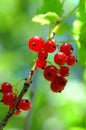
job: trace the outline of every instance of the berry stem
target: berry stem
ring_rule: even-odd
[[[56,25],[52,31],[49,37],[49,41],[51,39],[53,39],[53,38],[57,32],[61,24],[61,23],[62,22],[58,21],[57,20]]]
[[[65,41],[61,40],[63,41],[58,40],[54,40],[58,43],[62,43],[69,42],[74,42],[76,40],[72,39],[68,39],[70,40],[63,40]]]
[[[19,84],[24,80],[26,80],[26,78],[24,78],[20,79],[13,87],[15,88],[18,87]]]
[[[79,6],[79,4],[66,16],[65,16],[61,22],[63,22],[67,20],[76,10]]]
[[[3,130],[3,128],[7,123],[9,119],[14,113],[17,108],[18,104],[22,98],[23,96],[27,91],[30,86],[30,84],[32,80],[32,78],[36,70],[36,66],[34,63],[34,65],[29,73],[28,77],[27,77],[23,87],[18,97],[15,101],[14,106],[11,110],[9,110],[7,114],[0,124],[0,130]]]
[[[53,39],[53,38],[59,29],[62,23],[68,19],[75,11],[79,6],[79,3],[67,16],[62,19],[57,21],[56,24],[56,25],[52,31],[49,37],[49,39]]]

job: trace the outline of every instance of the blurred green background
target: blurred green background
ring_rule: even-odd
[[[28,112],[22,112],[19,116],[15,116],[15,115],[11,118],[10,119],[4,130],[86,130],[86,75],[86,67],[81,65],[79,61],[74,67],[71,67],[71,72],[69,78],[68,76],[68,81],[67,85],[65,89],[62,93],[55,93],[51,92],[50,87],[49,88],[50,83],[44,79],[43,74],[43,70],[37,70],[33,79],[33,82],[30,89],[27,94],[23,97],[27,97],[30,98],[30,91],[33,91],[34,95],[32,106],[31,110]],[[16,82],[23,78],[27,76],[34,62],[33,61],[36,57],[37,54],[32,52],[28,49],[27,44],[29,38],[35,35],[41,36],[45,39],[47,39],[48,31],[48,25],[42,26],[37,23],[32,22],[32,18],[36,15],[37,10],[42,6],[43,2],[43,0],[8,0],[0,0],[0,84],[7,81],[14,85]],[[65,0],[63,8],[64,8],[64,15],[65,15],[69,12],[77,5],[78,1],[79,0]],[[8,110],[8,108],[4,104],[0,103],[0,121],[4,118]],[[55,38],[62,41],[68,39],[66,40],[71,39],[71,35],[69,35],[67,31],[65,33],[57,35]],[[77,19],[75,15],[75,14],[66,21],[67,24],[69,21],[71,30],[72,30],[72,26],[73,22]],[[74,50],[74,55],[78,56],[79,58],[78,52],[78,48],[76,43],[72,41],[71,43],[72,43],[75,49]],[[51,53],[48,60],[52,62],[53,54],[51,56]],[[18,90],[20,91],[23,85],[23,83],[22,82],[19,86]],[[0,93],[0,100],[2,95]]]

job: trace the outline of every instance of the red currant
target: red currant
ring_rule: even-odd
[[[5,93],[12,92],[12,85],[10,83],[6,82],[5,82],[1,85],[1,89],[2,93]]]
[[[61,66],[60,70],[59,71],[60,75],[63,77],[65,77],[69,75],[69,70],[70,72],[69,67],[65,66]]]
[[[56,67],[52,65],[48,65],[50,66],[45,67],[44,71],[44,75],[45,79],[49,80],[50,81],[54,80],[54,79],[57,75],[58,71]]]
[[[44,50],[50,53],[54,52],[56,49],[56,44],[54,40],[49,40],[45,43],[44,48]]]
[[[71,55],[69,56],[68,56],[67,60],[67,64],[70,66],[72,66],[76,64],[77,60],[75,56]]]
[[[57,53],[54,57],[54,60],[56,64],[60,65],[64,65],[66,63],[67,57],[65,54],[66,53],[61,52]]]
[[[57,75],[56,79],[60,87],[61,86],[65,86],[67,82],[67,81],[64,77],[58,76]]]
[[[67,81],[64,77],[58,76],[55,78],[56,79],[52,81],[50,87],[53,92],[61,92],[64,88],[67,82]]]
[[[9,105],[13,107],[14,103],[14,101],[16,98],[17,97],[14,93],[10,92],[8,93],[3,94],[2,100],[5,105]]]
[[[39,52],[43,47],[44,45],[44,41],[41,37],[35,36],[31,38],[28,43],[28,46],[31,50],[35,52]]]
[[[46,60],[40,59],[38,58],[36,61],[36,67],[39,68],[44,69],[46,65]]]
[[[44,50],[42,50],[38,52],[38,58],[41,59],[45,60],[48,56],[48,53]]]
[[[65,53],[67,55],[71,55],[73,51],[73,46],[69,43],[63,43],[60,47],[60,51]]]
[[[31,107],[31,102],[27,99],[21,99],[21,101],[19,103],[18,108],[24,110],[29,110]]]

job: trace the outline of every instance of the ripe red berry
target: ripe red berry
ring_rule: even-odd
[[[64,77],[58,76],[55,78],[56,79],[52,81],[50,87],[53,92],[61,92],[64,88],[66,85],[67,81]]]
[[[8,105],[12,107],[10,108],[12,108],[14,104],[14,100],[15,100],[17,96],[13,93],[11,92],[3,94],[2,100],[5,105]]]
[[[70,66],[72,66],[76,64],[77,60],[75,56],[71,55],[69,56],[68,56],[67,60],[67,64]]]
[[[24,110],[29,110],[31,107],[31,102],[27,99],[21,99],[21,101],[19,103],[18,108]]]
[[[65,53],[67,55],[71,55],[73,51],[73,46],[69,43],[63,43],[60,47],[60,51]]]
[[[46,60],[40,59],[38,58],[36,61],[36,67],[39,68],[44,69],[46,65]]]
[[[60,65],[64,65],[66,63],[67,57],[65,54],[66,53],[61,52],[57,53],[54,57],[54,60],[56,64]]]
[[[10,83],[6,82],[4,82],[1,86],[1,92],[4,93],[12,92],[12,85]]]
[[[54,52],[56,49],[56,44],[54,40],[49,40],[45,43],[44,48],[44,50],[50,53]]]
[[[38,58],[41,59],[45,60],[48,56],[48,53],[44,50],[42,50],[38,52]]]
[[[69,67],[65,66],[61,66],[61,69],[60,67],[59,72],[62,77],[65,77],[69,75],[69,70],[70,72]]]
[[[46,67],[45,67],[44,71],[44,75],[45,79],[49,80],[50,81],[54,80],[57,75],[58,71],[58,70],[55,66],[51,65],[50,65]]]
[[[44,41],[41,37],[35,36],[31,38],[28,42],[28,46],[31,50],[35,52],[39,52],[43,47],[44,45]]]

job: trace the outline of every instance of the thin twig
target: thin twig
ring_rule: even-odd
[[[54,40],[58,43],[62,43],[69,42],[74,42],[76,40],[72,39],[67,40],[59,41],[61,40]]]
[[[66,21],[76,10],[79,6],[79,3],[67,16],[63,18],[62,22]]]
[[[19,97],[15,100],[14,107],[10,110],[9,110],[7,114],[0,124],[0,130],[3,130],[3,128],[7,123],[9,119],[14,113],[17,108],[18,104],[22,98],[23,96],[27,91],[29,87],[32,80],[32,78],[36,70],[36,66],[34,63],[34,65],[29,73],[28,77],[27,77],[25,82],[23,88],[18,96]]]
[[[55,27],[52,31],[50,35],[49,39],[52,39],[55,35],[63,22],[67,19],[68,19],[68,17],[72,15],[79,6],[79,3],[66,17],[62,19],[60,19],[56,22],[56,26]]]
[[[56,25],[52,31],[49,37],[49,39],[53,39],[53,38],[60,27],[61,23],[61,21],[59,19],[56,23]]]

